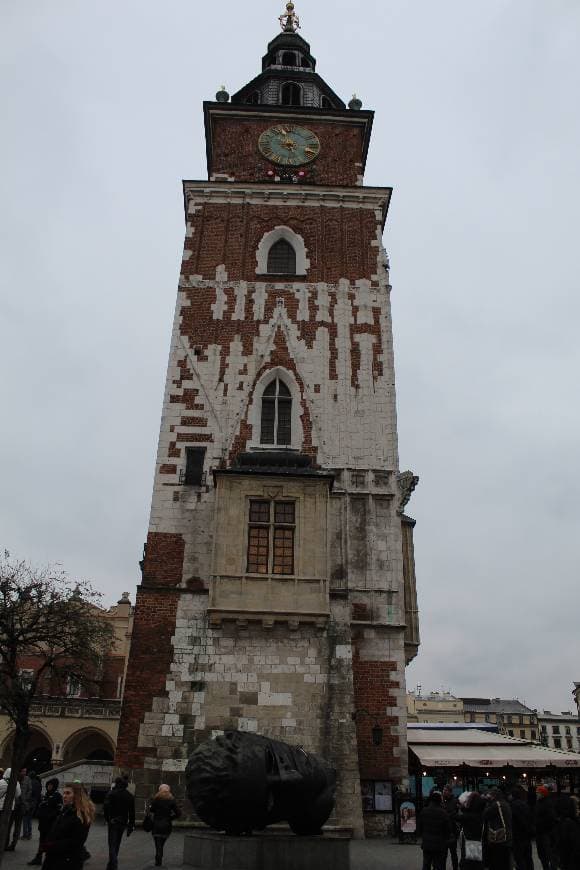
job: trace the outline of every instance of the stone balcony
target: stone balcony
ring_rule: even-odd
[[[120,719],[121,699],[79,698],[42,696],[35,699],[31,707],[31,715],[35,718],[75,718],[98,719]]]

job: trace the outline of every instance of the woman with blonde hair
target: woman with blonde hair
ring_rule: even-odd
[[[82,870],[84,859],[84,847],[90,827],[95,817],[95,807],[81,783],[76,782],[65,786],[62,792],[63,807],[47,835],[46,839],[42,844],[42,849],[46,854],[42,870]]]
[[[162,866],[164,846],[172,831],[172,822],[181,816],[181,812],[171,792],[170,786],[166,784],[161,784],[157,793],[151,801],[148,812],[151,822],[151,831],[155,844],[155,866]]]

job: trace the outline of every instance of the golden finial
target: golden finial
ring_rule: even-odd
[[[284,32],[296,32],[300,27],[299,17],[295,12],[295,6],[293,2],[287,2],[286,6],[286,10],[283,14],[279,16],[279,20],[281,28]]]

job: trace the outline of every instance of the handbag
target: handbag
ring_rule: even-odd
[[[462,855],[465,860],[483,863],[483,845],[481,840],[475,840],[467,839],[463,833],[461,834],[462,842]]]
[[[500,802],[498,800],[497,804],[499,815],[501,819],[502,827],[498,828],[492,828],[488,826],[487,835],[488,844],[495,845],[505,844],[507,841],[507,830]]]
[[[143,818],[142,828],[146,832],[151,832],[153,829],[153,822],[154,824],[153,816],[149,811]]]

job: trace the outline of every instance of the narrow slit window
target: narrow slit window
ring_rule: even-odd
[[[294,248],[289,242],[284,239],[280,239],[271,246],[268,255],[267,270],[269,274],[283,274],[296,275],[296,253]]]
[[[186,465],[183,483],[186,485],[200,486],[202,484],[206,451],[206,447],[186,447]]]
[[[263,392],[261,415],[261,443],[266,445],[287,446],[291,445],[292,400],[289,388],[283,381],[278,378],[270,383]]]

